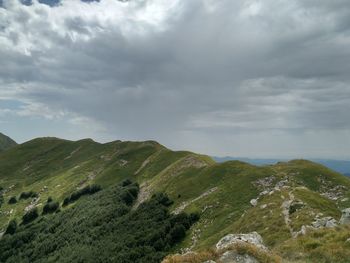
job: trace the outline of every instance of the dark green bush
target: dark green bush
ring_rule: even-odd
[[[157,200],[157,201],[163,205],[168,207],[169,206],[173,204],[173,201],[169,199],[169,197],[164,193],[156,193],[158,194],[154,194],[152,197]]]
[[[124,187],[128,186],[128,185],[132,184],[132,181],[129,179],[125,179],[125,180],[121,182],[121,186]]]
[[[13,235],[16,231],[17,227],[17,224],[16,219],[15,221],[14,219],[10,221],[7,228],[5,232],[5,236],[7,234]]]
[[[42,214],[45,214],[52,213],[56,212],[59,207],[59,203],[58,202],[54,202],[52,201],[50,202],[49,202],[44,205]]]
[[[14,196],[10,198],[8,202],[9,204],[13,204],[17,203],[17,198]]]
[[[135,195],[134,197],[130,191],[125,191],[125,193],[124,191],[122,195],[121,193],[121,198],[127,205],[131,205],[134,201],[136,199]]]
[[[23,224],[27,224],[33,221],[39,216],[38,210],[36,207],[30,210],[25,214],[24,215],[22,218],[22,222]]]
[[[20,195],[19,199],[23,199],[34,198],[38,197],[38,194],[36,192],[32,191],[28,192],[22,192]]]
[[[186,234],[186,227],[181,224],[177,224],[171,229],[170,234],[171,238],[171,242],[174,244],[184,238]]]
[[[63,202],[63,206],[65,206],[77,200],[82,196],[86,195],[90,195],[100,191],[102,189],[101,186],[97,185],[89,185],[72,193],[70,196],[65,198]]]

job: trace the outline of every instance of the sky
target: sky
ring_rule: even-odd
[[[262,158],[317,158],[350,159],[350,4],[348,0],[151,0],[132,0],[128,1],[108,0],[95,1],[91,0],[0,0],[0,131],[21,142],[37,137],[52,136],[70,139],[92,138],[100,143],[115,140],[155,140],[173,149],[184,149],[211,155]]]

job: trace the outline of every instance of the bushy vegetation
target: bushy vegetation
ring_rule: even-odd
[[[14,196],[10,198],[8,202],[9,204],[13,204],[17,203],[17,198]]]
[[[142,262],[147,263],[160,262],[173,246],[183,238],[187,229],[198,219],[196,215],[179,214],[175,216],[169,213],[167,206],[171,203],[168,197],[163,194],[154,195],[148,202],[143,203],[136,209],[132,211],[132,205],[137,197],[139,186],[132,183],[125,186],[119,185],[108,188],[77,202],[74,206],[64,209],[59,213],[49,214],[30,223],[18,226],[17,230],[11,231],[12,235],[6,235],[0,241],[0,262],[99,262],[103,263],[114,262],[127,263]]]
[[[43,208],[43,213],[42,211],[43,216],[45,214],[52,213],[56,212],[59,208],[59,203],[57,202],[52,201],[52,198],[51,201],[46,203]]]
[[[22,192],[20,195],[19,199],[23,199],[34,198],[38,197],[38,194],[36,192],[32,191],[28,192]]]
[[[79,199],[81,196],[94,194],[102,189],[99,185],[89,185],[85,187],[74,192],[68,197],[65,198],[63,202],[63,206],[65,206]]]
[[[13,234],[16,232],[17,226],[17,221],[15,220],[11,220],[9,223],[7,228],[5,232],[5,235],[8,234],[12,235]]]
[[[22,218],[22,222],[23,224],[27,224],[33,221],[39,216],[38,210],[36,207],[32,209],[25,213]]]

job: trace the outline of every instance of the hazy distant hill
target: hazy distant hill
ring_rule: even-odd
[[[350,175],[350,161],[342,160],[319,159],[310,159],[311,161],[319,163],[326,166],[331,169],[348,176]],[[283,159],[259,159],[251,158],[229,157],[213,157],[214,160],[218,162],[223,162],[231,160],[238,160],[242,161],[247,162],[254,165],[270,165],[275,164],[278,162],[284,162],[289,160]]]
[[[17,143],[9,137],[1,133],[0,134],[0,152],[8,149],[12,147],[17,145]]]

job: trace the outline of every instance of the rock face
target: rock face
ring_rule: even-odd
[[[325,227],[329,228],[337,226],[337,222],[334,218],[330,217],[324,217],[322,218],[316,218],[312,225],[315,228],[321,228]]]
[[[255,258],[247,254],[241,255],[234,251],[226,251],[220,258],[220,262],[223,263],[259,263]]]
[[[216,245],[217,250],[228,248],[230,246],[240,243],[247,243],[252,244],[258,247],[259,248],[266,250],[267,249],[263,243],[263,240],[261,236],[256,232],[251,232],[253,233],[245,234],[231,234],[227,235],[220,240]]]
[[[345,208],[347,209],[342,210],[342,214],[341,218],[339,222],[341,224],[350,224],[350,208]]]

